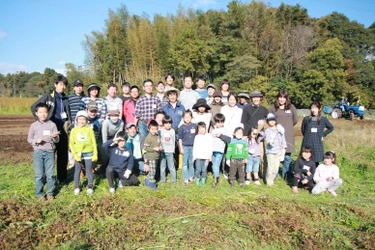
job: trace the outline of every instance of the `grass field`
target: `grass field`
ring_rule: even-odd
[[[18,98],[4,97],[0,97],[0,114],[30,114],[31,112],[30,108],[33,103],[38,99],[36,98]]]
[[[337,190],[338,198],[326,193],[314,197],[304,190],[295,195],[289,187],[280,177],[273,187],[250,185],[242,188],[237,185],[232,189],[222,177],[216,190],[211,190],[211,173],[207,187],[198,187],[194,185],[185,186],[180,179],[177,184],[160,185],[158,190],[152,191],[143,186],[118,188],[113,196],[109,194],[107,180],[96,177],[94,194],[90,197],[85,194],[86,180],[82,179],[83,191],[78,197],[73,195],[73,183],[63,186],[57,186],[57,195],[54,201],[39,202],[34,196],[33,168],[31,162],[14,165],[1,165],[0,170],[0,249],[174,249],[375,249],[375,141],[374,123],[348,123],[334,129],[336,130],[325,139],[326,150],[334,150],[337,154],[341,177],[344,181],[343,186]],[[181,169],[177,174],[181,177]]]

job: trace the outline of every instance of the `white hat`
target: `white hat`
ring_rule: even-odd
[[[82,110],[78,112],[77,113],[75,120],[76,124],[77,122],[78,117],[81,117],[82,116],[86,118],[86,120],[88,120],[88,116],[86,112],[87,111]]]

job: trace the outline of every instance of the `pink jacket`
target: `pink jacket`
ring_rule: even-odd
[[[134,122],[134,117],[135,105],[135,101],[130,98],[131,99],[127,99],[123,104],[123,114],[125,118],[125,123],[128,124]]]

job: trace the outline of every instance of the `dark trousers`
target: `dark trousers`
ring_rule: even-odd
[[[293,178],[293,186],[298,186],[298,183],[305,179],[309,180],[308,181],[307,184],[302,184],[310,188],[311,190],[314,186],[313,176],[308,176],[300,173],[296,173]]]
[[[234,182],[236,179],[236,173],[238,172],[239,179],[239,183],[243,184],[245,181],[245,173],[244,168],[245,164],[244,159],[231,159],[230,161],[230,165],[229,180]]]
[[[127,179],[124,177],[125,171],[119,172],[115,171],[112,166],[107,166],[106,171],[106,175],[108,182],[110,188],[114,188],[114,178],[118,177],[121,181],[122,185],[125,186],[138,185],[139,183],[138,179],[135,175],[131,174],[129,178],[130,179]]]
[[[65,182],[67,179],[67,174],[68,154],[68,137],[64,129],[60,129],[60,136],[59,134],[60,139],[58,143],[56,145],[56,155],[57,175],[57,179],[61,182]]]

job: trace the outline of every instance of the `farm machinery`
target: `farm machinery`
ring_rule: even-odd
[[[345,118],[351,120],[358,118],[363,119],[365,110],[364,106],[356,105],[349,105],[348,103],[344,104],[340,103],[338,104],[334,104],[330,106],[324,106],[323,109],[324,113],[329,114],[330,114],[333,119]]]

